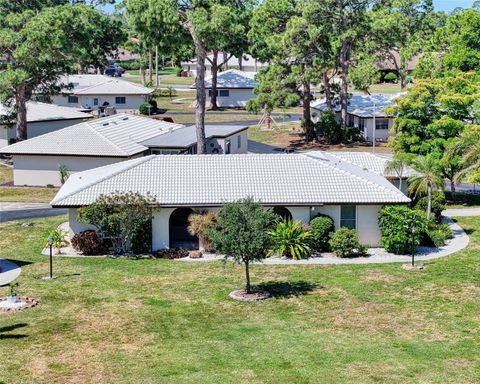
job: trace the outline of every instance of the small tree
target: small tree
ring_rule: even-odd
[[[249,198],[236,202],[227,204],[219,211],[218,218],[218,227],[209,231],[208,236],[213,242],[217,251],[226,255],[225,257],[232,257],[236,262],[245,264],[246,286],[246,293],[252,293],[250,279],[249,266],[251,262],[264,259],[267,255],[272,243],[268,232],[271,228],[275,220],[275,216],[271,210],[266,210],[259,204]]]
[[[399,186],[398,188],[401,192],[402,188],[402,185],[405,172],[407,168],[408,164],[406,160],[403,156],[396,155],[392,160],[387,163],[385,168],[385,172],[390,173],[395,173],[399,180]]]
[[[59,229],[56,229],[49,232],[46,241],[48,247],[48,239],[52,238],[52,246],[57,250],[57,254],[61,254],[61,248],[69,245],[69,241],[67,239],[67,232],[63,230]]]
[[[100,195],[94,203],[79,210],[79,222],[86,224],[90,224],[96,227],[101,237],[111,239],[115,254],[122,254],[130,251],[132,242],[135,234],[138,230],[146,221],[151,222],[151,207],[155,202],[155,198],[149,195],[145,196],[139,193],[129,192],[119,192],[109,195]]]
[[[59,173],[61,184],[63,185],[66,181],[70,175],[70,172],[67,166],[63,164],[59,166]]]
[[[188,218],[189,225],[187,229],[189,233],[193,236],[198,236],[199,240],[199,248],[202,252],[204,250],[208,251],[211,250],[212,246],[210,241],[207,235],[207,232],[215,227],[217,220],[216,214],[212,212],[202,212],[191,214]]]

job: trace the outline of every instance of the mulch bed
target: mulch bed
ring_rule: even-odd
[[[251,302],[259,301],[267,299],[271,297],[271,295],[269,292],[261,290],[254,291],[250,294],[248,293],[244,290],[236,290],[238,291],[233,291],[228,295],[232,298],[236,300],[242,301]]]

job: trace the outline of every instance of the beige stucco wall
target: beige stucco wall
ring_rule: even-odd
[[[88,230],[93,230],[97,229],[94,226],[90,225],[83,224],[78,222],[78,210],[75,208],[69,208],[68,210],[69,226],[69,233],[70,237],[74,237],[72,236],[76,234]]]
[[[14,184],[21,186],[25,185],[30,186],[45,186],[49,185],[60,186],[59,166],[65,165],[71,174],[77,172],[115,163],[125,160],[125,158],[103,157],[58,156],[19,155],[13,155],[14,175]]]
[[[143,95],[124,95],[120,94],[116,95],[78,95],[78,103],[68,103],[68,96],[57,95],[52,97],[52,103],[57,105],[82,108],[88,105],[94,110],[97,110],[99,105],[102,106],[105,101],[118,110],[129,109],[138,109],[139,105],[148,100],[149,96]],[[115,98],[116,97],[126,97],[126,104],[115,104]],[[94,105],[94,99],[98,99],[98,106]]]
[[[220,107],[245,107],[248,100],[252,99],[256,97],[252,89],[229,89],[229,96],[225,97],[217,96],[217,105]],[[211,103],[210,102],[209,90],[207,88],[206,93],[207,104]]]

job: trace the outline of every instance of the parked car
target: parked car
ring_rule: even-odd
[[[120,67],[119,67],[110,66],[105,69],[104,74],[108,76],[117,77],[121,77],[124,72],[124,69]]]

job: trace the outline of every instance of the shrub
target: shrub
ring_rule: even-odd
[[[138,61],[133,61],[129,62],[126,61],[122,62],[118,62],[119,65],[126,70],[139,70],[140,68],[140,62]]]
[[[342,131],[336,119],[335,113],[331,111],[326,110],[320,112],[320,117],[319,121],[315,125],[315,131],[319,137],[323,137],[325,141],[329,144],[337,144],[341,142],[342,138]]]
[[[438,230],[442,232],[444,234],[444,238],[446,239],[450,239],[453,238],[453,234],[452,230],[449,225],[443,223],[438,225]]]
[[[309,240],[310,236],[310,232],[304,230],[301,222],[297,220],[293,221],[288,219],[286,220],[281,220],[277,221],[275,228],[269,232],[273,242],[273,246],[270,253],[288,257],[297,260],[309,257],[310,255]]]
[[[49,232],[47,237],[46,240],[46,246],[48,246],[48,240],[52,238],[52,246],[57,249],[57,254],[61,254],[61,248],[69,245],[70,244],[68,240],[67,239],[68,233],[65,231],[60,229],[56,229]]]
[[[431,212],[434,216],[438,224],[441,220],[442,217],[441,212],[445,209],[446,205],[446,200],[444,192],[440,191],[433,191],[432,196],[431,208]],[[419,199],[414,207],[419,210],[426,211],[428,202],[428,198],[426,196]]]
[[[396,74],[391,72],[387,74],[386,74],[384,78],[385,81],[388,82],[396,82],[398,78]]]
[[[94,230],[88,230],[77,234],[75,234],[71,241],[72,245],[74,249],[80,252],[84,255],[100,255],[106,252],[106,246],[104,242],[97,234]]]
[[[421,244],[423,245],[435,247],[440,247],[444,245],[446,237],[445,238],[445,233],[440,230],[436,229],[428,229],[424,234],[424,235],[421,240]]]
[[[428,227],[428,221],[425,212],[411,209],[405,206],[386,206],[381,209],[379,220],[379,225],[381,233],[381,242],[387,251],[397,254],[403,254],[410,253],[412,248],[412,242],[416,245],[420,244],[422,238]],[[416,232],[411,232],[414,227]]]
[[[154,253],[153,257],[156,258],[171,259],[175,259],[187,257],[189,254],[188,250],[187,250],[180,248],[172,248],[170,249],[164,249],[158,250]]]
[[[153,107],[150,103],[146,102],[140,104],[139,109],[140,114],[145,115],[150,115],[153,111]]]
[[[181,67],[177,67],[176,69],[175,67],[175,73],[177,77],[181,77],[183,72],[183,69]]]
[[[330,216],[319,214],[313,218],[310,222],[310,231],[311,235],[310,240],[310,247],[313,249],[311,250],[320,252],[329,250],[329,242],[330,234],[335,231],[334,220]]]
[[[366,254],[366,247],[361,245],[359,239],[358,233],[353,229],[342,227],[335,232],[330,235],[330,245],[333,252],[339,257],[353,257],[362,255]]]
[[[133,224],[133,228],[131,240],[131,249],[133,253],[138,254],[142,254],[147,253],[151,251],[152,237],[152,221],[150,216],[147,216],[142,219],[141,218]]]

